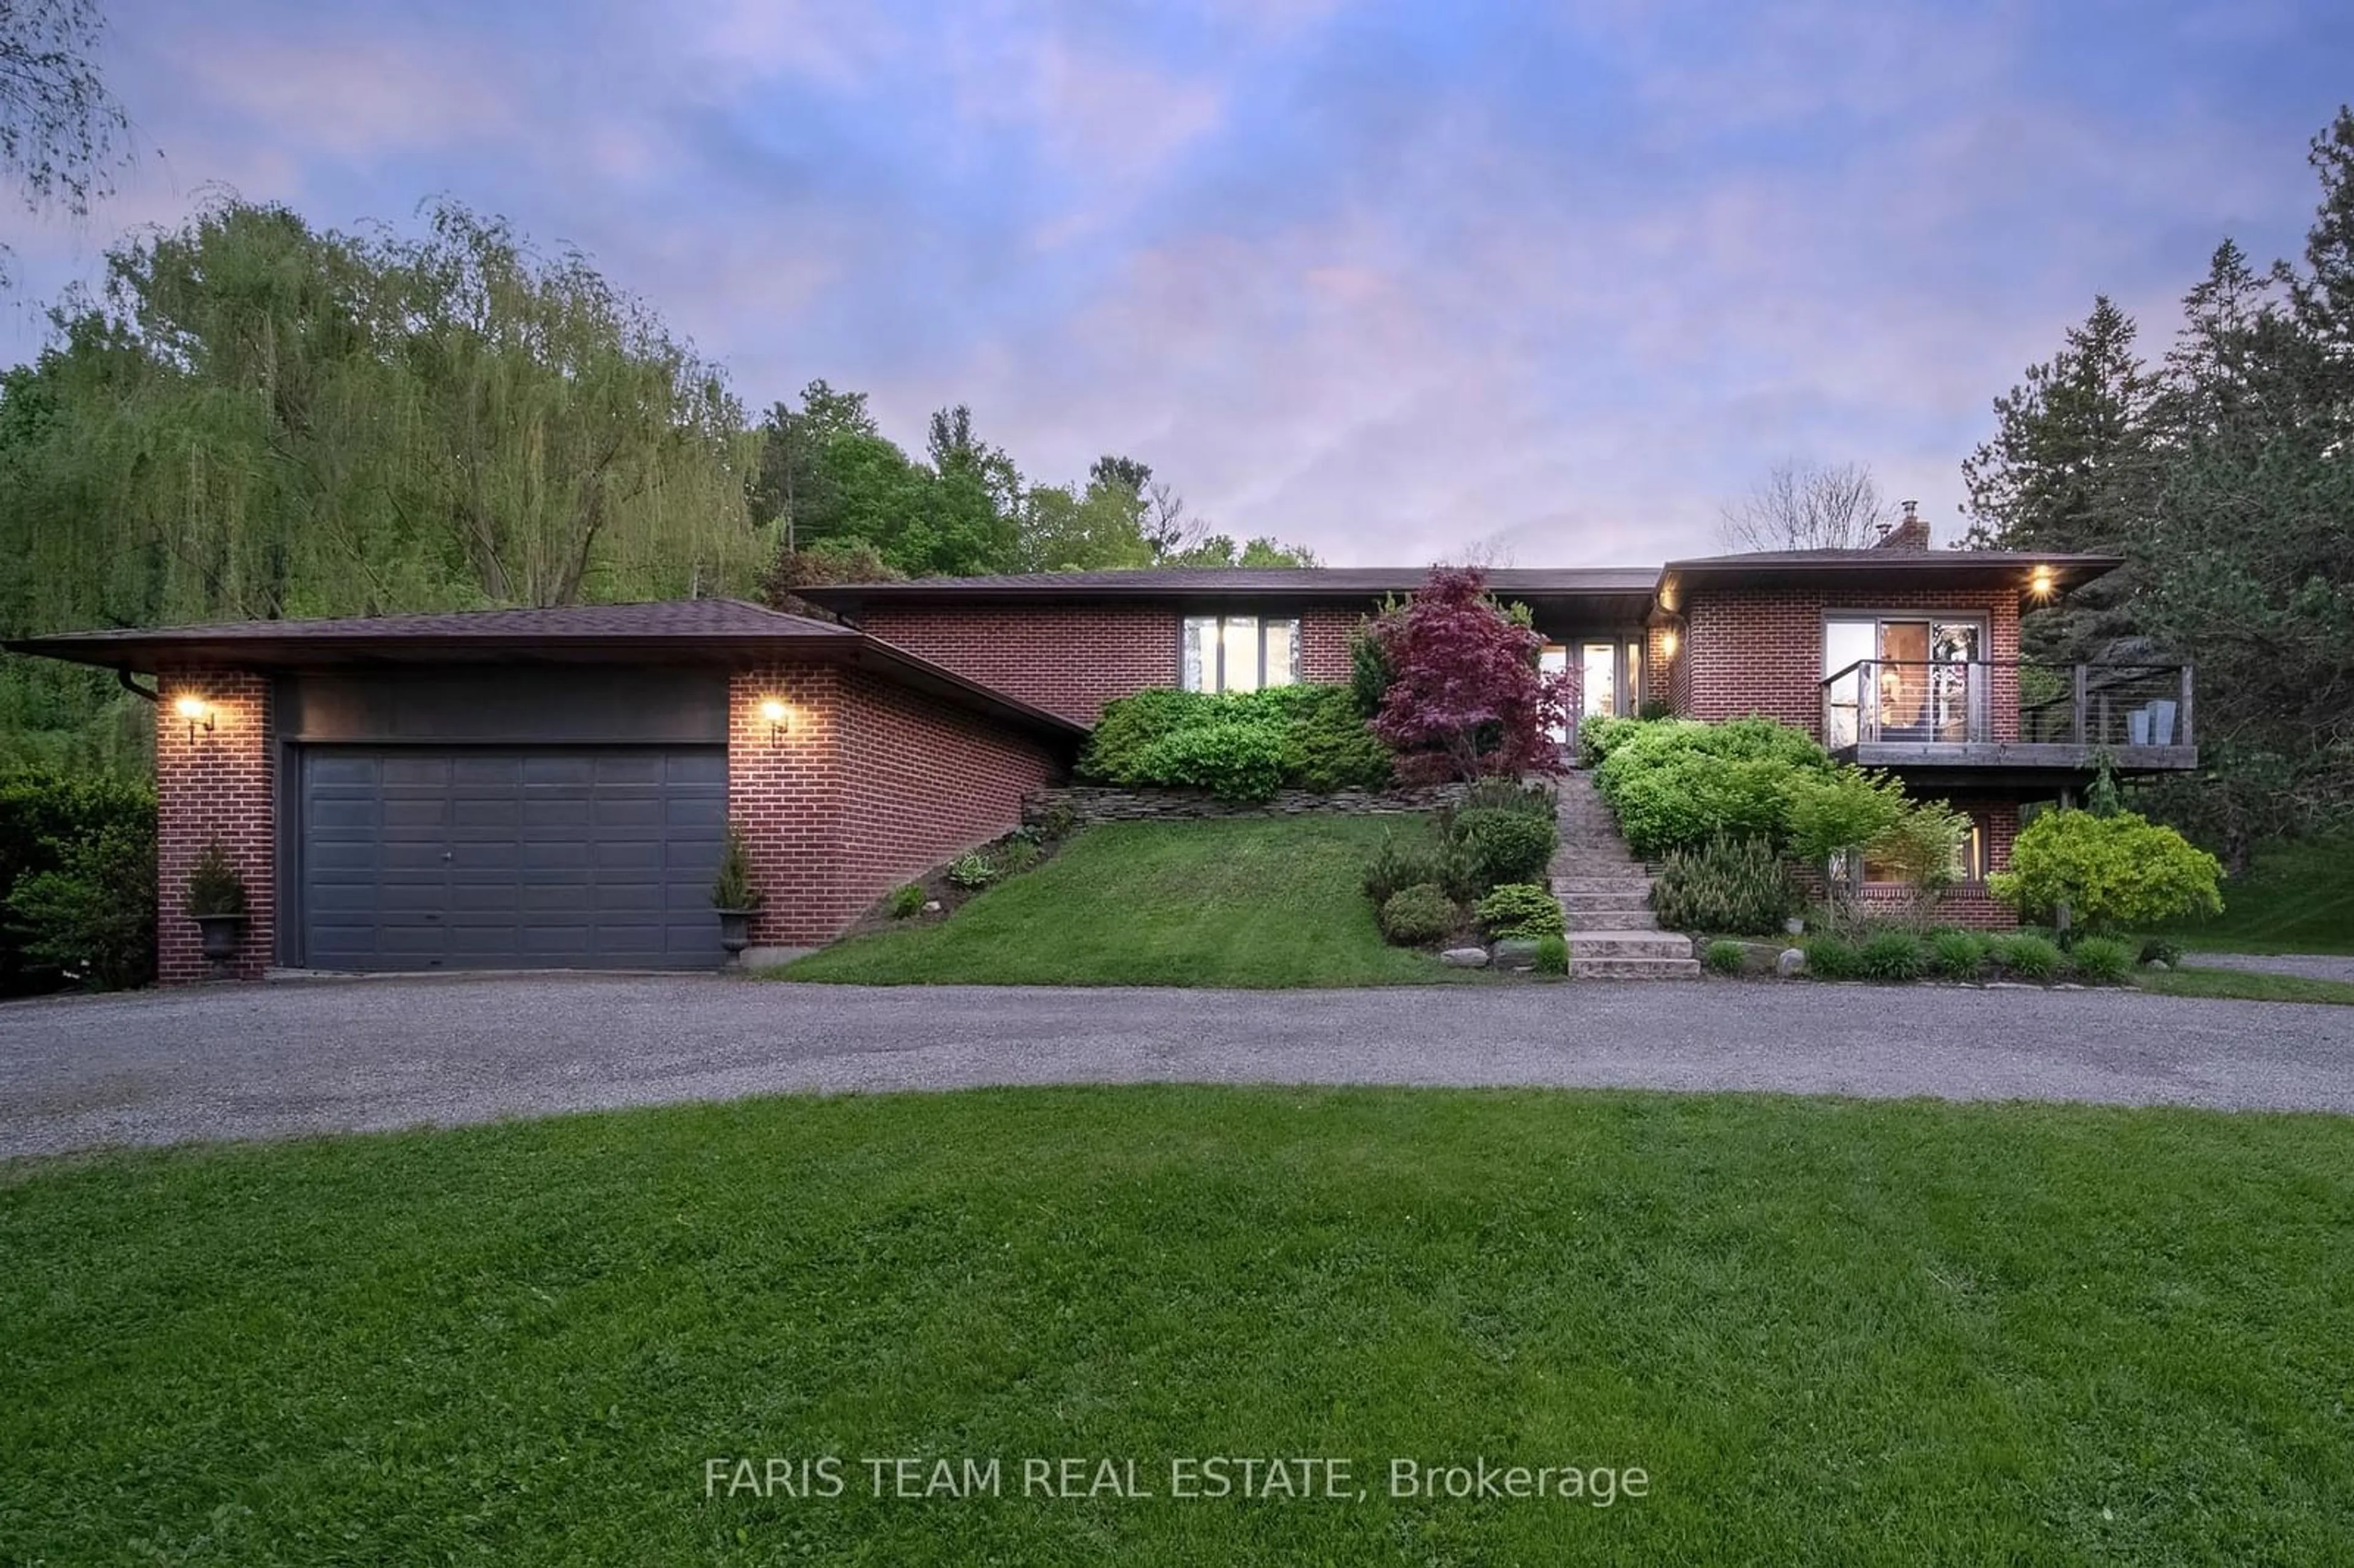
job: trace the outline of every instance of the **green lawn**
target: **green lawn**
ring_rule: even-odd
[[[774,972],[789,980],[871,984],[960,983],[1251,987],[1354,986],[1434,981],[1456,977],[1428,954],[1384,946],[1360,885],[1366,862],[1384,833],[1405,829],[1415,818],[1319,818],[1107,824],[1083,832],[1052,860],[980,895],[940,924],[851,939]]]
[[[0,1171],[0,1562],[86,1563],[2313,1563],[2354,1561],[2353,1168],[2342,1118],[1659,1095],[1141,1088],[758,1101],[290,1145],[115,1156]],[[1388,1459],[1645,1470],[1649,1495],[1617,1501],[1389,1499]],[[1363,1501],[1175,1500],[1169,1460],[1217,1455],[1346,1457]],[[1007,1497],[957,1501],[869,1498],[864,1457],[998,1457]],[[705,1498],[707,1460],[827,1456],[847,1459],[841,1499]],[[1026,1456],[1132,1458],[1152,1499],[1024,1499],[1019,1461]]]
[[[2136,981],[2142,989],[2172,996],[2354,1005],[2354,983],[2315,978],[2194,966],[2164,972],[2137,971]]]
[[[2194,949],[2258,953],[2354,953],[2354,832],[2273,843],[2256,853],[2249,877],[2224,885],[2225,913],[2212,919],[2180,922],[2163,933]]]

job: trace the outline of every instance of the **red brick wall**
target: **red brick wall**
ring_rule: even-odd
[[[1086,724],[1095,723],[1108,701],[1151,687],[1174,687],[1180,681],[1179,630],[1182,610],[1175,606],[1093,605],[935,608],[876,607],[864,614],[862,630],[1031,705]],[[1301,612],[1301,676],[1309,683],[1346,683],[1351,675],[1350,642],[1362,616],[1354,609],[1311,609]]]
[[[808,946],[829,941],[896,884],[1019,825],[1022,795],[1056,780],[1059,761],[1044,743],[953,706],[862,673],[807,664],[740,672],[730,683],[729,815],[748,841],[764,903],[752,926],[756,945]],[[773,738],[760,705],[771,697],[788,704],[790,732]]]
[[[1357,611],[1318,609],[1301,612],[1301,680],[1312,683],[1346,683],[1352,674],[1351,643],[1357,627],[1364,617]]]
[[[861,619],[862,630],[1035,707],[1091,725],[1108,701],[1150,687],[1174,687],[1179,681],[1179,612],[1174,606],[1053,606],[873,608]]]
[[[1940,610],[1977,614],[1987,621],[1989,634],[1985,657],[2004,664],[2019,657],[2019,618],[2016,596],[2005,590],[1920,590],[1833,594],[1812,588],[1734,588],[1697,591],[1685,608],[1681,712],[1712,722],[1757,714],[1804,728],[1820,738],[1824,618],[1833,610]],[[1994,671],[1990,701],[1997,741],[2017,740],[2017,689],[2015,666]]]
[[[273,719],[269,680],[251,673],[201,668],[160,671],[155,719],[158,811],[158,980],[162,984],[181,984],[214,978],[214,967],[202,957],[198,928],[185,911],[186,876],[200,853],[217,837],[244,880],[249,916],[239,953],[221,972],[237,979],[258,979],[274,960],[274,897]],[[175,705],[186,696],[203,700],[211,710],[213,728],[191,727]]]

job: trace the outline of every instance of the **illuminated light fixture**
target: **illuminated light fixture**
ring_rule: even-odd
[[[1660,638],[1660,646],[1662,656],[1667,659],[1672,659],[1676,656],[1679,641],[1678,634],[1672,630],[1662,630]]]
[[[216,729],[216,715],[213,707],[201,698],[192,695],[183,695],[175,700],[175,712],[187,723],[189,742],[193,744],[199,726],[208,734]]]
[[[2030,590],[2036,598],[2050,598],[2054,590],[2054,581],[2052,569],[2049,566],[2038,565],[2031,572],[2030,582]]]
[[[771,741],[776,741],[790,731],[790,711],[786,704],[779,699],[769,698],[759,704],[759,715],[768,726]]]

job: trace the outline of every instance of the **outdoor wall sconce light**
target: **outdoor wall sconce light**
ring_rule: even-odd
[[[2030,588],[2032,595],[2040,599],[2047,599],[2052,596],[2054,587],[2052,568],[2047,566],[2037,566],[2032,571],[2030,581]]]
[[[783,701],[769,697],[760,703],[758,710],[760,717],[767,723],[770,742],[774,743],[790,732],[790,710]]]
[[[1660,649],[1662,657],[1671,661],[1676,655],[1679,641],[1677,633],[1672,630],[1662,630],[1660,638]]]
[[[216,730],[216,714],[213,706],[198,696],[184,695],[175,700],[175,712],[187,723],[189,743],[194,744],[199,726],[209,735]]]

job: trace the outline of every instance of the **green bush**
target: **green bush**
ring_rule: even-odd
[[[1365,891],[1378,907],[1405,888],[1423,885],[1437,885],[1457,900],[1467,901],[1484,890],[1474,886],[1475,879],[1462,847],[1423,827],[1387,832],[1368,863],[1364,883]]]
[[[1591,769],[1608,758],[1617,746],[1641,733],[1644,720],[1604,715],[1582,717],[1577,726],[1577,736],[1581,766]]]
[[[2019,833],[2012,848],[2009,870],[1988,877],[1989,891],[2024,916],[2043,915],[2065,904],[2076,925],[2095,932],[2120,926],[2153,924],[2190,915],[2220,913],[2221,864],[2214,856],[2191,845],[2179,832],[2126,811],[2102,817],[2084,810],[2042,811]]]
[[[1909,981],[1917,980],[1928,971],[1931,955],[1919,936],[1904,930],[1885,930],[1872,936],[1864,942],[1857,955],[1858,967],[1863,977],[1881,981]]]
[[[1535,973],[1553,976],[1565,976],[1569,973],[1570,951],[1565,937],[1559,934],[1539,937],[1533,960]]]
[[[1544,878],[1557,845],[1557,826],[1553,815],[1534,813],[1523,809],[1480,806],[1462,809],[1443,819],[1443,834],[1460,846],[1479,892],[1507,884],[1540,882]]]
[[[68,842],[54,865],[18,878],[4,906],[27,971],[95,990],[123,989],[146,984],[154,976],[157,911],[155,831],[152,818],[105,822],[89,835]]]
[[[1222,799],[1244,801],[1261,800],[1273,797],[1297,762],[1281,727],[1259,719],[1246,722],[1226,722],[1186,727],[1162,736],[1145,748],[1136,761],[1142,781],[1161,785],[1203,789]]]
[[[1458,923],[1459,909],[1440,886],[1425,883],[1400,890],[1379,906],[1379,923],[1384,938],[1394,945],[1415,946],[1435,941],[1449,934]]]
[[[1806,973],[1814,978],[1835,980],[1856,978],[1861,972],[1861,958],[1855,945],[1838,936],[1823,934],[1805,938],[1800,945],[1806,956]]]
[[[1718,837],[1694,847],[1670,852],[1652,889],[1652,903],[1661,925],[1668,929],[1752,935],[1774,935],[1800,906],[1800,893],[1783,860],[1763,838],[1732,839]]]
[[[25,768],[0,774],[0,997],[29,993],[68,983],[117,986],[141,984],[152,975],[156,892],[154,796],[144,784]],[[63,873],[66,881],[27,888],[30,880],[50,872]]]
[[[1935,972],[1946,978],[1965,980],[1977,979],[1981,972],[1987,955],[1987,944],[1981,938],[1968,931],[1951,930],[1936,933],[1930,940],[1931,962]]]
[[[1018,837],[1010,839],[1001,846],[995,858],[999,871],[1005,875],[1018,874],[1034,867],[1042,857],[1043,852],[1038,842]]]
[[[2124,940],[2098,936],[2082,938],[2074,946],[2069,955],[2077,977],[2091,983],[2115,983],[2126,978],[2133,968],[2137,950]]]
[[[1304,684],[1275,689],[1261,694],[1262,700],[1281,713],[1289,725],[1288,744],[1297,762],[1284,782],[1290,787],[1327,793],[1350,789],[1380,789],[1393,783],[1391,753],[1366,724],[1349,688],[1336,685]]]
[[[2145,965],[2162,962],[2169,968],[2179,967],[2182,961],[2183,950],[2179,944],[2168,938],[2155,938],[2143,941],[2138,955],[2138,963]]]
[[[1476,905],[1475,915],[1482,929],[1492,938],[1535,938],[1566,932],[1562,906],[1546,886],[1527,883],[1512,883],[1497,886]]]
[[[928,899],[925,888],[920,884],[908,884],[895,889],[888,899],[887,911],[893,919],[906,919],[919,914]]]
[[[946,878],[953,886],[969,891],[979,890],[998,878],[998,867],[988,858],[978,853],[968,853],[951,863],[945,874]]]
[[[1595,768],[1594,781],[1636,853],[1655,860],[1676,849],[1698,846],[1715,837],[1762,838],[1779,848],[1787,839],[1786,800],[1793,779],[1830,771],[1828,754],[1803,731],[1756,717],[1713,725],[1681,719],[1614,721],[1596,744],[1607,751]]]
[[[1710,970],[1722,974],[1740,975],[1746,968],[1747,951],[1743,943],[1726,938],[1720,938],[1707,943],[1703,955],[1703,962]]]
[[[2061,949],[2048,938],[2030,934],[2013,933],[1995,939],[1989,946],[1988,956],[2005,971],[2022,979],[2041,982],[2050,980],[2061,972],[2064,959]]]
[[[1263,800],[1286,786],[1326,792],[1351,788],[1378,789],[1391,782],[1390,753],[1368,726],[1348,687],[1301,683],[1249,694],[1220,694],[1153,689],[1108,704],[1076,768],[1082,779],[1134,787],[1204,788],[1229,800]]]

